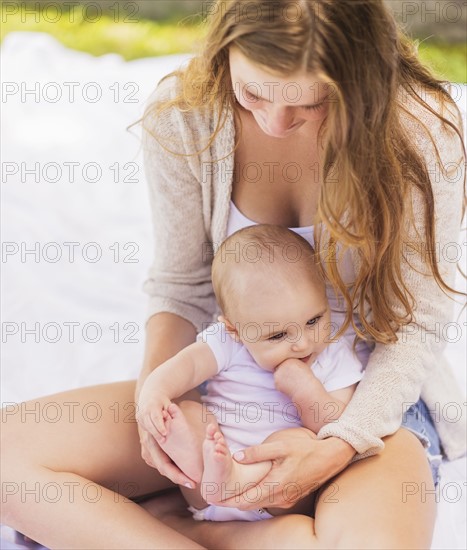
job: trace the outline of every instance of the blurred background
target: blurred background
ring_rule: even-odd
[[[24,1],[0,0],[1,132],[0,232],[2,236],[0,314],[2,335],[0,381],[0,400],[13,411],[21,401],[83,386],[136,378],[141,368],[144,349],[147,296],[141,291],[154,255],[151,217],[138,122],[143,113],[147,100],[161,78],[184,64],[203,38],[206,18],[216,5],[210,0],[44,0]],[[441,79],[453,82],[452,93],[466,120],[467,94],[467,0],[385,0],[406,32],[418,45],[420,56]],[[445,463],[432,550],[465,550],[467,538],[466,458]],[[459,303],[443,335],[449,342],[446,353],[462,388],[466,387],[467,318]],[[449,243],[450,261],[459,261],[465,272],[466,232],[459,234],[459,243]],[[33,549],[17,540],[15,533],[0,526],[0,549]],[[57,421],[46,407],[38,413],[48,422]],[[459,276],[456,286],[465,290],[465,281]],[[127,415],[123,407],[113,413]]]
[[[204,0],[109,0],[52,2],[48,0],[38,0],[22,2],[2,0],[1,40],[12,31],[35,31],[50,33],[66,46],[95,55],[118,53],[126,60],[191,52],[204,33],[206,15],[215,8],[215,2]],[[434,69],[438,76],[452,82],[467,83],[467,3],[463,0],[384,0],[408,34],[418,43],[421,58]]]

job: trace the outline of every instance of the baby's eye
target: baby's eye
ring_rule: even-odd
[[[321,318],[321,316],[319,316],[311,319],[307,322],[307,326],[313,326],[318,323]]]
[[[277,341],[282,339],[285,335],[285,333],[283,332],[274,335],[267,339],[270,341]]]

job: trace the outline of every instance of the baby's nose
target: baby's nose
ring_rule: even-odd
[[[292,349],[294,352],[298,352],[309,349],[309,342],[307,336],[303,334],[298,334],[300,335],[297,335],[296,339],[292,345]]]

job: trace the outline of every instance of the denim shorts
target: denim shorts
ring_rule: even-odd
[[[406,410],[403,415],[401,426],[410,431],[420,440],[425,449],[430,466],[435,486],[439,483],[440,478],[439,471],[443,456],[439,437],[427,407],[423,400],[421,399]]]

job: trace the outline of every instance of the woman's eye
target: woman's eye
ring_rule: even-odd
[[[315,110],[319,110],[322,106],[323,108],[324,103],[325,102],[316,105],[306,106],[301,107],[305,110],[310,111]]]
[[[245,88],[243,93],[246,100],[249,101],[259,101],[259,98],[253,94],[251,93]]]

